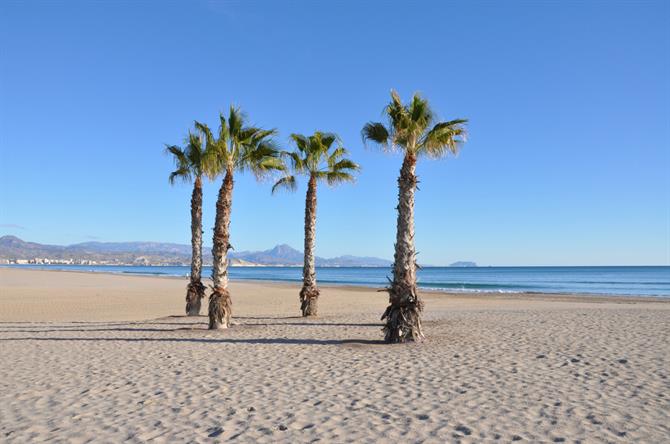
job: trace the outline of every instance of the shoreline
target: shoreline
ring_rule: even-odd
[[[563,292],[517,291],[481,291],[475,290],[467,291],[426,288],[419,286],[419,290],[425,295],[431,295],[474,298],[495,299],[512,299],[521,300],[525,298],[531,300],[556,300],[573,301],[633,303],[638,302],[651,302],[670,303],[670,295],[635,295],[611,293]],[[188,276],[178,276],[163,274],[130,273],[108,271],[74,270],[34,268],[24,268],[9,266],[0,266],[0,270],[17,270],[24,272],[72,273],[88,275],[98,275],[153,279],[187,280]],[[230,278],[230,282],[234,284],[246,284],[269,285],[290,288],[300,285],[300,281],[261,279],[246,279]],[[319,288],[328,289],[341,289],[347,291],[366,291],[384,293],[384,288],[371,285],[360,285],[344,283],[330,283],[319,283]],[[202,280],[207,287],[210,282],[210,278],[206,278]]]
[[[568,301],[577,301],[585,299],[595,302],[670,302],[670,295],[661,295],[657,296],[616,294],[565,292],[511,291],[500,292],[496,291],[475,291],[446,290],[430,288],[425,288],[418,286],[423,293],[432,295],[474,297],[508,299],[520,299],[524,296],[533,296],[533,301],[539,298],[556,300],[561,299]],[[120,272],[81,270],[46,269],[9,267],[1,267],[6,269],[19,270],[27,272],[75,273],[90,275],[100,275],[152,279],[188,280],[188,276],[180,276],[161,274],[128,273]],[[276,286],[287,288],[292,288],[296,285],[300,285],[300,281],[277,280],[267,279],[246,279],[230,278],[230,282],[236,284],[254,284]],[[319,288],[358,291],[384,292],[384,288],[371,285],[342,284],[329,282],[330,283],[319,283]],[[210,277],[202,280],[206,286],[211,282]]]

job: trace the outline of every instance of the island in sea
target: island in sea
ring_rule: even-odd
[[[450,267],[477,267],[477,265],[475,262],[469,261],[458,261],[451,264],[450,263]]]

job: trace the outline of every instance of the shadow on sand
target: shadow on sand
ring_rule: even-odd
[[[252,338],[246,339],[224,338],[161,338],[153,337],[131,338],[125,338],[99,337],[95,338],[79,337],[22,337],[18,338],[0,338],[0,342],[19,341],[78,341],[101,342],[180,342],[222,344],[268,344],[291,345],[344,345],[348,344],[365,345],[375,345],[386,344],[381,340],[348,339],[338,340],[316,339],[303,338],[301,339],[281,338]]]
[[[73,332],[77,333],[100,332],[125,332],[196,333],[219,334],[219,332],[207,330],[206,316],[201,316],[202,320],[195,322],[162,322],[171,319],[199,319],[194,317],[180,316],[171,316],[154,321],[136,322],[81,322],[63,322],[58,325],[47,322],[24,322],[0,323],[0,334],[8,334],[29,333],[33,334]],[[110,342],[118,341],[127,342],[175,342],[247,344],[315,345],[339,345],[350,344],[367,345],[384,344],[382,340],[348,339],[338,340],[334,339],[292,338],[240,338],[212,337],[202,338],[180,337],[63,337],[33,336],[12,338],[0,337],[0,342],[13,341],[95,341]],[[317,327],[333,326],[338,327],[382,327],[382,323],[352,323],[312,321],[292,322],[306,319],[300,316],[288,317],[246,317],[240,316],[233,319],[239,321],[270,321],[268,322],[243,322],[233,326],[231,331],[259,327],[282,326]],[[159,326],[174,326],[172,328]]]

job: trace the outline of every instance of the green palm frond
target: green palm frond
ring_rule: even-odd
[[[191,178],[191,172],[189,160],[185,152],[179,147],[175,145],[166,145],[165,154],[172,154],[176,170],[170,173],[168,179],[169,183],[173,185],[177,180],[181,180],[185,182],[189,181]]]
[[[346,149],[343,147],[338,147],[328,156],[328,160],[327,160],[329,168],[333,169],[332,168],[335,163],[336,163],[344,156],[348,153]]]
[[[393,128],[397,131],[406,129],[408,127],[410,118],[407,109],[403,104],[398,94],[395,90],[391,90],[391,101],[386,108],[386,112],[390,119]]]
[[[277,171],[286,171],[286,167],[284,162],[280,155],[280,151],[272,139],[262,140],[255,144],[245,147],[244,154],[238,159],[237,168],[242,171],[247,170],[251,170],[258,178],[270,173]]]
[[[407,112],[410,116],[415,128],[413,128],[415,132],[423,132],[430,124],[434,119],[432,111],[427,101],[418,94],[415,93],[410,104],[407,108]]]
[[[331,148],[332,144],[336,141],[338,141],[338,137],[336,134],[332,133],[326,133],[318,132],[314,135],[318,134],[319,140],[323,150],[327,151]]]
[[[333,186],[345,182],[351,182],[355,181],[355,177],[351,174],[347,172],[341,171],[328,171],[325,175],[328,185]]]
[[[204,170],[203,160],[204,156],[204,152],[202,144],[202,139],[197,135],[191,132],[189,132],[187,139],[187,144],[185,153],[189,164],[191,168],[194,172],[198,176],[202,174]]]
[[[292,170],[296,172],[301,173],[305,170],[305,166],[303,160],[297,152],[290,152],[284,151],[280,154],[285,158],[287,158],[290,162],[290,166]]]
[[[297,148],[303,153],[308,151],[309,150],[310,140],[306,137],[300,134],[291,134],[290,137],[296,145]]]
[[[363,128],[361,133],[364,143],[367,143],[367,141],[371,141],[378,144],[386,149],[390,147],[390,135],[388,131],[385,126],[381,123],[377,122],[368,122]]]
[[[330,166],[330,171],[335,172],[351,172],[360,170],[360,166],[356,163],[348,159],[343,159]]]
[[[170,184],[172,185],[179,180],[185,182],[189,182],[191,179],[191,169],[185,168],[179,168],[171,173],[170,174],[168,179]]]
[[[241,110],[237,107],[231,105],[229,112],[228,121],[228,129],[231,134],[240,134],[243,129],[245,117]]]
[[[175,145],[166,145],[165,150],[167,154],[173,154],[176,166],[185,165],[189,162],[183,150],[179,147]]]
[[[369,122],[363,128],[361,133],[364,142],[371,141],[380,145],[387,150],[399,149],[413,155],[419,155],[423,154],[433,157],[441,157],[448,153],[457,153],[460,145],[465,141],[466,131],[464,126],[468,120],[460,119],[434,124],[435,116],[427,100],[423,98],[418,94],[414,94],[411,101],[405,106],[396,91],[391,90],[391,100],[385,109],[388,120],[388,126],[375,122]]]
[[[342,182],[354,180],[353,173],[360,170],[359,165],[348,159],[343,158],[348,154],[346,149],[340,145],[340,138],[334,133],[316,131],[309,137],[299,134],[291,134],[290,138],[296,146],[295,152],[282,152],[282,157],[290,161],[290,168],[293,173],[291,186],[296,187],[296,175],[303,175],[316,178],[318,180],[324,180],[332,185]]]
[[[296,177],[291,175],[289,176],[285,176],[280,179],[276,182],[272,188],[272,194],[279,190],[284,189],[291,191],[295,191],[297,187]]]
[[[450,121],[438,123],[429,131],[425,134],[419,144],[419,153],[427,155],[431,157],[441,157],[447,153],[457,154],[460,146],[466,139],[466,132],[464,125],[468,121],[464,119],[457,119]]]
[[[205,124],[195,121],[194,124],[196,131],[203,135],[205,139],[207,145],[210,145],[214,143],[214,138],[212,132],[209,127]]]

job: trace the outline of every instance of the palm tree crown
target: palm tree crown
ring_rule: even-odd
[[[212,178],[223,172],[230,171],[244,171],[249,170],[259,177],[274,170],[284,171],[284,165],[280,157],[280,152],[272,138],[278,132],[274,129],[267,130],[245,124],[245,117],[238,107],[231,106],[228,118],[221,114],[219,130],[217,138],[206,124],[195,122],[195,126],[206,137],[207,147],[206,173]]]
[[[378,122],[370,122],[365,125],[362,131],[363,140],[377,143],[387,150],[401,150],[408,154],[416,157],[424,155],[435,158],[442,157],[449,152],[456,154],[461,144],[465,141],[466,131],[463,125],[468,122],[465,118],[448,121],[435,122],[435,116],[427,100],[416,93],[409,104],[403,104],[397,92],[391,90],[391,102],[384,108],[389,120],[387,127]]]
[[[203,150],[203,144],[201,138],[194,134],[189,132],[186,142],[185,149],[175,145],[166,145],[166,152],[173,155],[173,159],[175,163],[176,170],[169,175],[169,183],[173,185],[176,181],[181,180],[185,182],[189,182],[195,178],[200,177],[206,172],[206,160],[207,156],[205,150]]]
[[[360,170],[359,165],[345,157],[348,153],[346,149],[342,147],[337,136],[332,133],[317,132],[308,137],[300,134],[291,134],[290,138],[296,145],[296,151],[281,153],[289,160],[293,174],[287,175],[279,180],[272,188],[273,193],[282,188],[293,190],[297,187],[296,175],[305,175],[320,181],[324,180],[330,185],[354,181],[354,172]]]

